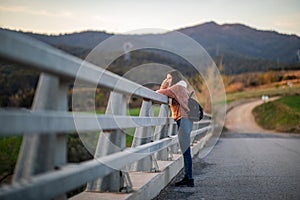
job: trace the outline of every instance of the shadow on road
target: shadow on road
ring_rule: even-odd
[[[296,134],[282,133],[239,133],[228,131],[224,132],[223,132],[220,137],[223,138],[273,138],[296,139],[300,139],[300,134]]]

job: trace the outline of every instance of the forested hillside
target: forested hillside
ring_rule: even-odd
[[[299,68],[299,60],[297,53],[300,48],[300,36],[281,34],[274,31],[267,31],[259,30],[240,24],[228,24],[220,25],[213,22],[209,22],[195,26],[177,30],[189,36],[202,45],[215,61],[217,63],[222,62],[225,74],[237,74],[245,72],[264,71],[271,69],[294,68]],[[58,35],[46,35],[25,33],[37,39],[62,49],[76,56],[83,58],[97,45],[106,39],[114,35],[105,32],[89,31],[85,31],[70,34]],[[168,33],[155,35],[151,34],[139,35],[123,35],[125,37],[148,41],[161,39],[161,38],[171,36],[172,32],[166,32]],[[152,60],[158,60],[152,55]],[[185,49],[190,47],[181,47]],[[133,58],[133,60],[140,58]]]

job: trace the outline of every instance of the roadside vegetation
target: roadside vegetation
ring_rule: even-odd
[[[295,71],[272,71],[260,73],[256,72],[227,76],[229,75],[223,75],[223,78],[227,96],[227,103],[243,99],[256,98],[261,98],[264,94],[270,97],[275,96],[280,96],[293,95],[299,93],[300,89],[300,70]]]
[[[265,103],[257,107],[252,111],[258,124],[266,129],[274,130],[278,132],[300,133],[300,95],[293,96],[285,96],[277,100],[270,102]]]
[[[273,130],[279,132],[296,133],[300,133],[300,70],[293,71],[272,71],[260,73],[254,73],[256,72],[229,76],[223,75],[224,82],[227,94],[227,103],[249,99],[260,99],[264,96],[272,97],[277,96],[282,97],[275,101],[262,104],[253,110],[253,113],[258,124],[266,129]]]

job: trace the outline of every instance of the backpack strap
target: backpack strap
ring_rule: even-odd
[[[194,91],[192,91],[189,96],[190,99],[194,93]]]

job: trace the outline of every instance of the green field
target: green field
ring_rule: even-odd
[[[255,108],[253,111],[254,116],[258,124],[267,129],[274,130],[280,132],[296,133],[300,133],[300,95],[293,96],[285,96],[275,101],[265,103]]]
[[[18,136],[14,136],[12,137],[4,137],[0,138],[0,184],[5,183],[7,183],[7,178],[9,178],[9,176],[13,174],[14,168],[15,163],[16,163],[19,151],[21,145],[22,137]]]
[[[278,101],[285,105],[292,109],[296,112],[300,113],[300,95],[296,96],[287,96],[283,98],[282,98]]]

